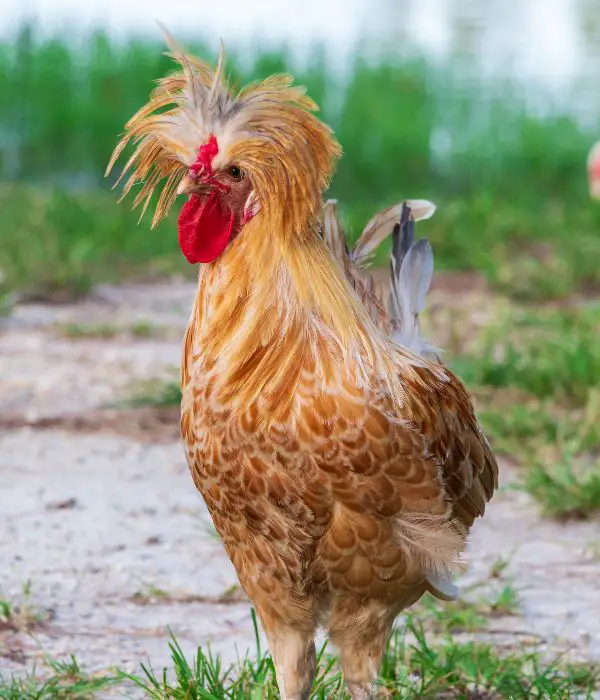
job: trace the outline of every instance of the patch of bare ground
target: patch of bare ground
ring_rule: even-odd
[[[142,442],[157,443],[172,443],[179,439],[179,406],[151,406],[151,407],[93,410],[85,414],[70,414],[32,418],[28,418],[26,414],[16,415],[0,415],[0,431],[9,431],[27,428],[43,431],[54,430],[86,434],[95,433],[108,433],[125,437]]]

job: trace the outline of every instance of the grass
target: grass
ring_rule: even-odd
[[[72,298],[83,295],[97,282],[114,282],[133,276],[149,278],[171,274],[193,275],[193,268],[185,264],[177,245],[175,214],[153,232],[145,218],[139,225],[137,214],[130,212],[127,202],[118,204],[116,195],[99,190],[80,192],[66,191],[54,186],[34,186],[18,183],[0,185],[0,218],[3,228],[3,243],[0,249],[0,291],[16,290],[28,297],[51,297],[62,291]],[[577,289],[600,290],[600,271],[595,262],[599,253],[597,232],[600,228],[600,214],[593,205],[576,202],[571,213],[567,202],[557,214],[547,202],[508,212],[521,218],[511,227],[505,204],[492,198],[481,204],[479,195],[464,194],[457,200],[450,199],[447,194],[430,193],[440,207],[434,218],[422,226],[421,232],[432,240],[438,269],[480,271],[492,287],[516,299],[530,301],[564,297]],[[422,189],[397,187],[364,208],[356,195],[340,192],[341,211],[351,231],[358,232],[378,207],[397,201],[407,193],[424,194]],[[571,236],[562,230],[565,220],[571,220],[579,235]],[[547,250],[543,257],[537,254],[540,231]],[[351,163],[343,163],[342,168],[352,167]]]
[[[563,309],[529,309],[512,306],[505,316],[496,317],[493,322],[481,336],[476,352],[459,359],[455,363],[456,368],[463,378],[472,385],[500,388],[513,387],[540,399],[554,398],[568,402],[575,406],[583,406],[593,390],[600,387],[600,346],[595,342],[600,321],[600,304]]]
[[[99,693],[117,685],[121,680],[117,675],[105,674],[93,676],[83,671],[75,657],[71,656],[70,661],[59,661],[50,659],[46,661],[44,672],[40,674],[37,669],[23,676],[5,676],[0,672],[0,700],[84,700],[97,698]]]
[[[516,614],[518,593],[506,583],[487,597],[479,596],[471,602],[464,600],[451,604],[444,604],[427,595],[418,607],[408,614],[391,637],[378,678],[378,697],[400,699],[491,700],[591,698],[598,685],[598,669],[589,664],[571,664],[558,657],[550,659],[534,646],[517,646],[499,651],[473,637],[474,632],[485,632],[489,618]],[[199,647],[193,655],[186,655],[173,634],[169,640],[170,666],[155,670],[149,663],[143,663],[138,673],[126,673],[117,668],[89,673],[73,655],[63,660],[46,657],[39,666],[17,676],[0,672],[0,700],[84,700],[101,697],[143,697],[149,700],[211,700],[274,699],[279,698],[272,659],[262,648],[256,615],[252,612],[255,635],[255,650],[228,666],[208,648]],[[318,667],[311,700],[347,699],[335,658],[324,646],[318,654]],[[155,598],[170,599],[167,592],[148,585],[139,603],[149,605]],[[18,605],[3,600],[0,610],[6,620],[17,614]],[[491,578],[502,577],[507,562],[500,559],[491,570]],[[25,584],[22,597],[29,601],[32,586]],[[236,596],[236,590],[224,594]],[[480,583],[470,590],[475,593]],[[21,627],[25,633],[31,627]]]
[[[109,323],[93,324],[69,323],[59,324],[55,325],[54,330],[59,335],[71,339],[92,339],[109,340],[124,336],[136,339],[146,339],[160,337],[163,333],[162,329],[146,321],[139,321],[126,326],[121,326]]]
[[[130,389],[130,395],[122,404],[129,407],[142,407],[146,406],[155,407],[179,406],[181,402],[181,392],[179,380],[170,380],[166,381],[158,380],[146,380],[148,381],[136,382]]]
[[[592,687],[593,674],[576,676],[570,668],[562,674],[556,666],[543,664],[535,654],[499,656],[488,646],[483,644],[453,642],[449,637],[436,646],[429,644],[422,628],[411,619],[407,626],[407,633],[399,632],[393,635],[383,662],[379,682],[381,696],[403,699],[424,698],[567,698],[578,682],[579,688]],[[238,668],[223,668],[217,659],[199,649],[191,664],[187,661],[179,645],[174,639],[170,645],[175,673],[175,682],[164,673],[157,675],[152,669],[144,667],[145,676],[130,679],[150,697],[156,700],[171,698],[215,699],[277,698],[273,666],[269,658],[260,654],[256,660],[245,659]],[[342,679],[336,671],[333,659],[322,650],[319,659],[319,670],[311,696],[315,700],[344,697]]]
[[[517,613],[519,608],[517,591],[510,585],[506,583],[501,589],[485,597],[480,595],[473,600],[462,597],[450,605],[446,605],[429,595],[422,598],[419,604],[419,619],[430,629],[437,633],[452,634],[460,632],[473,632],[486,629],[491,618],[513,615]],[[472,589],[469,593],[473,593]]]
[[[534,461],[524,474],[524,488],[532,494],[541,504],[545,512],[552,516],[564,519],[585,519],[600,512],[600,460],[586,455],[575,455],[567,451],[558,462],[549,464],[539,459]]]
[[[143,229],[136,230],[137,218],[126,206],[118,206],[113,195],[105,192],[68,193],[57,189],[43,189],[5,183],[0,188],[0,207],[3,230],[3,240],[0,249],[0,269],[3,275],[1,284],[7,289],[16,289],[27,297],[52,297],[63,291],[67,297],[77,297],[86,293],[96,281],[118,281],[125,275],[143,272],[146,277],[184,268],[175,252],[176,241],[174,236],[165,236],[164,230],[151,234]]]
[[[502,655],[486,644],[471,641],[462,643],[454,640],[449,633],[432,640],[412,613],[404,629],[393,634],[382,664],[378,685],[381,696],[409,700],[417,698],[499,700],[531,699],[562,700],[574,697],[589,698],[599,679],[593,666],[564,664],[558,659],[552,662],[544,661],[536,650],[516,650]],[[110,689],[125,697],[133,690],[151,700],[211,700],[274,699],[278,697],[273,665],[269,656],[262,651],[257,633],[255,654],[244,658],[232,666],[226,666],[208,649],[199,648],[190,660],[174,637],[170,641],[171,667],[157,671],[144,663],[139,674],[127,674],[120,671],[92,675],[85,672],[73,656],[67,663],[48,660],[42,672],[35,671],[21,679],[0,676],[0,700],[81,700],[94,697],[100,692]],[[311,699],[346,698],[341,677],[333,658],[323,648],[319,654],[318,670]]]
[[[477,76],[477,61],[486,57],[475,55],[467,73],[462,60],[448,61],[443,69],[414,53],[379,52],[378,59],[368,60],[359,52],[347,69],[347,86],[341,90],[339,77],[328,68],[323,47],[315,46],[308,66],[295,66],[287,50],[266,51],[257,46],[250,61],[240,62],[232,46],[227,47],[228,71],[234,79],[245,82],[290,69],[322,107],[324,119],[332,123],[346,152],[348,167],[339,173],[334,190],[369,206],[410,187],[453,194],[497,190],[503,197],[527,183],[558,202],[585,188],[581,163],[593,132],[586,132],[569,114],[570,103],[541,118],[527,108],[536,86],[524,86],[511,79],[493,82]],[[63,35],[41,38],[35,26],[24,25],[16,34],[0,43],[0,121],[7,134],[2,150],[2,172],[8,179],[54,179],[99,184],[109,155],[125,122],[145,101],[155,79],[173,68],[170,60],[163,55],[164,44],[157,30],[156,40],[115,42],[103,31],[70,39]],[[214,63],[218,47],[194,40],[186,43],[193,52]],[[447,147],[435,146],[443,131]],[[365,55],[371,48],[363,42]]]
[[[31,582],[28,581],[23,585],[21,593],[17,599],[5,597],[0,589],[0,631],[5,630],[28,632],[36,628],[41,626],[51,618],[53,612],[40,609],[32,602],[32,589]]]
[[[577,408],[561,402],[556,398],[551,397],[542,401],[522,391],[483,388],[477,387],[475,391],[480,409],[479,415],[486,432],[493,437],[495,449],[499,452],[523,463],[530,462],[529,455],[541,455],[552,463],[560,462],[564,444],[569,444],[575,454],[589,453],[594,454],[600,444],[600,433],[597,421],[600,406],[598,400],[600,396],[595,389],[591,389],[584,405]]]

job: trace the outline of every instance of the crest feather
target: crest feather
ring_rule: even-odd
[[[248,172],[261,207],[261,214],[270,218],[274,229],[283,235],[290,233],[301,234],[309,219],[316,219],[320,211],[321,195],[331,176],[334,162],[342,153],[330,129],[312,114],[318,107],[306,94],[305,87],[294,85],[291,75],[278,74],[244,87],[235,96],[224,77],[224,51],[222,43],[215,69],[200,59],[186,53],[163,26],[170,57],[179,65],[179,70],[158,80],[148,102],[127,121],[124,132],[112,155],[106,170],[107,176],[130,143],[135,147],[114,186],[123,183],[123,197],[137,184],[142,185],[133,202],[134,208],[141,205],[143,215],[158,188],[164,183],[152,222],[153,227],[168,213],[177,196],[177,186],[197,157],[198,149],[213,134],[219,143],[218,168],[234,162]]]

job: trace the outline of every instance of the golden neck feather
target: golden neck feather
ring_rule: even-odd
[[[248,224],[219,260],[201,268],[198,292],[185,344],[182,377],[184,385],[189,382],[194,363],[199,362],[198,368],[218,366],[215,378],[223,402],[231,406],[245,407],[260,399],[263,413],[268,420],[283,420],[291,406],[296,385],[303,371],[312,372],[329,382],[337,376],[353,375],[359,384],[367,381],[373,373],[394,383],[395,372],[389,343],[374,325],[321,238],[314,229],[308,229],[303,237],[290,240],[274,233],[269,221],[262,213]]]

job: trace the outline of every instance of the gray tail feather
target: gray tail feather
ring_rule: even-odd
[[[393,328],[392,337],[394,341],[419,354],[436,355],[437,351],[421,336],[418,317],[425,305],[425,299],[432,280],[434,265],[433,252],[427,239],[420,239],[416,243],[414,233],[415,223],[409,207],[404,205],[399,224],[394,225],[391,257],[391,288],[389,309]]]

